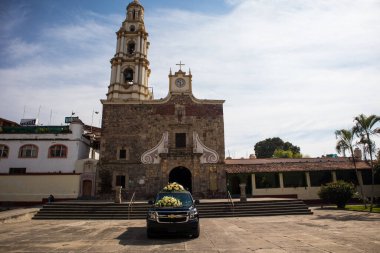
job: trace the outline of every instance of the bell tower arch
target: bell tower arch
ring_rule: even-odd
[[[120,28],[116,33],[117,37],[116,52],[114,56],[111,60],[111,74],[110,83],[107,95],[107,100],[110,101],[137,100],[149,100],[153,99],[153,95],[152,91],[148,85],[149,76],[151,71],[149,67],[148,54],[149,45],[148,38],[148,34],[145,28],[144,21],[144,9],[138,0],[134,0],[133,2],[129,3],[126,9],[126,18],[122,23]]]

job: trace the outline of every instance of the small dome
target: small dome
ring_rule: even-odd
[[[130,7],[139,7],[143,9],[144,10],[143,6],[140,4],[139,0],[134,0],[134,1],[129,3],[127,7],[128,10]]]

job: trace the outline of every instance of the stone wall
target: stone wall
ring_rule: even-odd
[[[126,103],[103,103],[102,137],[101,141],[99,171],[109,170],[113,177],[113,187],[115,174],[125,175],[128,182],[127,191],[135,191],[141,197],[149,197],[159,190],[168,182],[169,174],[172,169],[180,166],[185,167],[191,171],[193,180],[193,192],[203,196],[216,195],[221,192],[225,192],[225,174],[221,166],[224,162],[224,134],[223,105],[221,101],[214,102],[210,100],[197,100],[189,95],[174,95],[165,101],[155,100],[134,103],[130,101]],[[167,130],[169,134],[168,142],[169,154],[161,154],[161,164],[141,164],[141,155],[146,151],[151,149],[157,145]],[[204,145],[216,151],[219,156],[218,164],[200,164],[199,158],[200,154],[193,154],[193,132],[198,133],[200,139]],[[175,148],[175,133],[186,133],[186,148]],[[122,160],[118,159],[118,153],[119,149],[127,149],[127,158]],[[98,193],[100,190],[101,179],[98,172]],[[213,173],[210,178],[210,169]]]

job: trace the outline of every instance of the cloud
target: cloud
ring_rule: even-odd
[[[253,147],[256,142],[269,137],[279,136],[301,146],[302,151],[317,157],[326,152],[334,153],[334,129],[349,127],[353,117],[360,113],[379,113],[376,93],[380,91],[379,81],[380,29],[379,5],[372,1],[355,2],[339,1],[229,1],[234,7],[230,13],[220,16],[209,16],[197,13],[172,10],[151,19],[161,21],[150,26],[152,38],[152,79],[154,83],[165,84],[155,89],[162,97],[166,94],[166,80],[160,78],[168,74],[167,66],[181,60],[191,67],[193,76],[193,89],[196,96],[203,98],[226,99],[225,110],[225,124],[226,148],[236,153],[238,157],[253,152]]]
[[[19,38],[15,38],[10,40],[9,39],[9,43],[6,47],[3,52],[3,57],[5,57],[12,61],[21,60],[19,59],[25,58],[39,54],[43,49],[40,45],[32,43],[29,43]]]
[[[105,97],[109,83],[110,69],[109,61],[115,50],[114,45],[115,35],[113,29],[119,25],[114,21],[115,16],[103,16],[85,12],[77,21],[59,25],[53,23],[49,26],[36,31],[36,36],[33,43],[29,43],[17,37],[7,41],[8,47],[4,50],[7,55],[7,60],[10,64],[0,68],[0,85],[2,89],[0,96],[3,105],[13,105],[9,107],[1,107],[0,113],[3,117],[18,121],[23,116],[26,107],[25,117],[36,117],[41,105],[40,122],[44,124],[61,124],[65,116],[69,116],[73,109],[85,123],[90,124],[93,109],[101,111],[100,99]],[[53,118],[50,120],[50,111],[53,111]],[[93,124],[100,125],[98,119]]]
[[[3,38],[8,36],[12,33],[14,29],[22,24],[26,19],[29,13],[28,4],[20,3],[13,3],[11,4],[3,2],[4,3],[0,3],[0,23],[4,25],[0,25],[0,38]]]
[[[230,11],[224,14],[202,13],[197,10],[161,9],[145,9],[145,22],[151,44],[148,57],[151,64],[150,86],[154,86],[155,98],[167,96],[169,67],[176,69],[175,64],[181,60],[186,64],[185,69],[191,68],[193,76],[193,92],[197,98],[225,99],[224,113],[226,149],[237,158],[252,153],[254,144],[266,138],[277,136],[301,147],[301,152],[314,156],[335,152],[334,130],[351,127],[353,117],[361,113],[380,115],[378,97],[380,90],[380,27],[379,4],[375,1],[281,1],[271,0],[265,1],[225,0]],[[54,113],[53,123],[59,123],[73,110],[90,124],[92,109],[100,110],[99,99],[104,98],[109,84],[110,60],[115,52],[116,38],[115,34],[125,17],[117,15],[104,15],[92,12],[87,12],[72,17],[64,24],[53,23],[38,32],[37,41],[29,42],[15,36],[9,38],[6,53],[13,55],[14,65],[0,68],[0,85],[3,91],[0,95],[1,103],[12,106],[0,108],[0,115],[18,121],[25,105],[32,116],[42,104],[41,119],[46,124],[50,119],[50,108]]]

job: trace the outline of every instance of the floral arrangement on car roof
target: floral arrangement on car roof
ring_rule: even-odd
[[[154,204],[157,206],[162,207],[178,207],[182,206],[182,202],[180,200],[170,196],[165,196]]]
[[[163,191],[169,192],[174,191],[185,191],[184,187],[182,185],[175,182],[171,183],[168,184],[168,185],[163,188]]]

